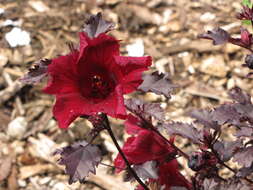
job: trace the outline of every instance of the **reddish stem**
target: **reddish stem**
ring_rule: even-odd
[[[175,143],[173,143],[163,136],[157,129],[152,126],[151,130],[152,128],[152,132],[153,131],[162,138],[174,148],[180,155],[184,157],[188,160],[189,158],[190,157],[175,145],[173,144]]]
[[[217,159],[219,163],[220,164],[225,167],[236,175],[237,173],[237,171],[232,168],[225,163],[221,160],[218,154],[214,149],[213,146],[211,146],[209,147]],[[253,181],[247,178],[247,176],[246,176],[242,179],[244,179],[250,183],[253,184]]]
[[[107,116],[106,115],[105,121],[106,119],[106,123],[105,127],[113,141],[120,154],[125,162],[128,169],[133,176],[136,180],[145,190],[149,190],[149,189],[146,185],[138,176],[131,166],[129,162],[124,153],[120,147],[116,139],[112,130]]]

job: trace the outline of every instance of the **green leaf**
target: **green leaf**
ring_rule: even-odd
[[[242,20],[242,24],[247,25],[251,25],[251,20]]]
[[[242,3],[243,5],[248,7],[251,8],[253,7],[253,3],[249,0],[242,0]]]

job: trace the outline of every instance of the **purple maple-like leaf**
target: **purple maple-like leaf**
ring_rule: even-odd
[[[253,146],[247,146],[249,147],[242,148],[234,155],[233,160],[237,162],[241,165],[245,167],[250,167],[252,165],[253,161]]]
[[[103,19],[101,13],[97,13],[96,15],[91,15],[89,19],[87,20],[86,25],[84,28],[84,33],[85,31],[90,38],[94,38],[98,37],[101,33],[105,33],[113,29],[114,28],[114,24]]]
[[[230,97],[234,100],[241,104],[251,104],[251,99],[250,95],[243,91],[238,87],[235,87],[231,89],[228,94],[229,94]]]
[[[34,84],[40,82],[43,78],[47,76],[47,68],[48,66],[51,62],[51,60],[47,59],[42,59],[36,62],[35,62],[31,68],[29,68],[29,72],[21,78],[20,77],[20,81],[29,84]]]
[[[253,123],[253,105],[251,102],[250,97],[247,93],[243,92],[240,88],[236,87],[232,89],[229,92],[230,97],[236,102],[232,103],[229,103],[221,105],[213,110],[210,115],[210,120],[217,121],[219,125],[227,124],[234,125],[240,127],[249,127],[249,124],[250,123]],[[250,122],[248,123],[244,121],[246,121]]]
[[[221,126],[227,123],[229,124],[238,125],[242,125],[241,120],[240,122],[241,115],[237,110],[235,104],[225,104],[221,105],[212,110],[207,110],[203,109],[199,110],[194,110],[189,113],[190,116],[196,119],[195,122],[198,123],[202,124],[205,128],[212,129],[219,131]]]
[[[198,110],[191,110],[193,111],[189,112],[189,116],[190,116],[196,119],[195,122],[198,123],[202,124],[204,127],[211,128],[215,130],[219,130],[220,126],[218,125],[217,121],[212,120],[212,112],[209,110],[202,109]]]
[[[225,43],[229,41],[230,37],[229,33],[224,30],[221,28],[216,28],[210,31],[207,31],[207,33],[198,35],[199,38],[201,38],[213,40],[213,44],[216,45],[220,45]]]
[[[80,141],[82,142],[77,142],[69,146],[56,150],[55,154],[59,154],[62,156],[59,160],[59,164],[64,165],[65,165],[65,169],[67,174],[70,176],[69,183],[70,184],[77,181],[82,181],[88,176],[90,172],[94,174],[96,173],[95,168],[100,162],[102,158],[101,153],[98,147],[94,145],[89,144],[85,141]]]
[[[244,167],[240,168],[236,175],[236,176],[244,178],[245,177],[253,173],[253,164],[249,167]]]
[[[168,98],[172,97],[171,96],[171,94],[176,88],[180,87],[177,85],[172,83],[171,79],[166,75],[162,73],[158,74],[160,73],[157,71],[150,74],[147,74],[143,76],[143,83],[137,88],[140,90],[146,92],[152,92],[159,95],[163,95]]]
[[[134,165],[133,168],[136,172],[138,176],[142,178],[143,180],[152,179],[158,179],[158,173],[157,162],[155,161],[148,161],[142,164],[136,165]]]
[[[234,104],[224,104],[218,107],[213,110],[211,116],[212,114],[212,120],[217,122],[220,125],[222,125],[226,123],[235,124],[237,124],[240,117],[240,115],[237,111],[233,105]]]
[[[216,183],[214,179],[208,179],[206,178],[203,183],[203,185],[202,185],[204,190],[216,190],[216,188],[219,184],[217,182]]]
[[[253,128],[251,127],[243,127],[239,129],[238,129],[235,135],[235,136],[239,138],[242,137],[247,137],[253,140]]]
[[[199,38],[201,38],[213,40],[213,44],[216,45],[220,45],[228,42],[238,46],[240,46],[246,49],[251,50],[251,46],[253,41],[252,38],[252,34],[247,31],[249,30],[242,28],[241,31],[241,37],[239,38],[234,38],[230,36],[230,34],[221,28],[216,28],[206,33],[198,35]]]
[[[248,93],[242,91],[240,88],[236,87],[232,89],[229,92],[230,97],[236,101],[235,103],[230,104],[236,111],[237,112],[239,116],[234,116],[230,118],[237,118],[237,120],[244,121],[248,121],[251,123],[253,123],[253,105],[251,102],[249,94],[246,94]],[[237,102],[239,103],[236,103]]]
[[[212,178],[208,179],[207,177],[203,182],[202,187],[201,187],[198,189],[205,190],[252,190],[252,189],[251,185],[244,184],[241,180],[240,180],[234,179],[236,180],[231,179],[226,181],[221,181],[223,180],[218,181]]]
[[[223,141],[216,141],[214,145],[213,146],[214,150],[218,153],[220,159],[225,162],[231,159],[231,158],[237,150],[243,146],[242,140],[238,140],[236,141],[229,142]]]
[[[200,144],[203,138],[203,134],[198,130],[193,126],[195,125],[179,122],[172,122],[170,123],[165,123],[162,125],[166,130],[169,135],[178,135],[182,137],[187,138],[193,142],[193,143]]]
[[[146,103],[139,99],[131,98],[133,99],[129,99],[125,100],[125,104],[127,109],[136,115],[144,119],[145,119],[149,120],[151,116],[152,117],[156,118],[158,120],[163,120],[164,118],[164,110],[161,108],[159,103]]]

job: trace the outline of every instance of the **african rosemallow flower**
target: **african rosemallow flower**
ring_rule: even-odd
[[[100,112],[107,114],[111,117],[125,119],[126,113],[123,95],[135,91],[142,82],[141,78],[143,71],[147,70],[152,61],[150,56],[142,57],[133,57],[121,56],[119,48],[120,46],[119,41],[106,33],[113,29],[113,24],[102,19],[101,13],[89,18],[83,31],[79,33],[80,40],[79,47],[75,48],[71,45],[71,51],[68,55],[60,56],[51,60],[43,60],[36,64],[36,67],[29,72],[22,80],[26,82],[36,82],[42,78],[42,73],[49,76],[48,82],[47,86],[42,90],[46,93],[56,95],[56,102],[53,109],[53,114],[59,124],[60,128],[67,128],[71,122],[75,120],[78,116],[94,115]]]
[[[145,175],[147,179],[147,183],[156,183],[165,190],[171,190],[172,187],[184,187],[187,189],[191,189],[191,185],[184,177],[179,171],[178,161],[174,158],[175,154],[175,150],[161,137],[153,131],[137,126],[141,123],[139,119],[131,115],[129,115],[125,123],[126,131],[129,134],[134,135],[127,139],[122,149],[124,153],[130,164],[132,164],[133,168],[138,168],[137,171],[141,177],[141,171],[140,167],[143,166]],[[119,153],[114,161],[117,173],[127,168],[124,161]],[[151,174],[155,172],[158,174],[154,174],[147,177],[146,173]],[[148,163],[156,165],[148,166]],[[143,189],[140,185],[137,189]]]

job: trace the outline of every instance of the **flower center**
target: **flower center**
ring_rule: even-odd
[[[116,85],[116,79],[113,72],[108,71],[106,67],[102,66],[101,65],[101,64],[94,63],[84,64],[85,63],[78,65],[80,66],[78,71],[79,73],[79,86],[80,92],[83,97],[88,99],[92,101],[93,102],[99,102],[104,99],[106,98],[113,92]]]
[[[91,97],[96,98],[106,98],[112,90],[112,85],[109,83],[112,81],[106,81],[102,76],[98,75],[94,75],[93,77],[92,75],[91,84],[91,94],[90,92]]]

